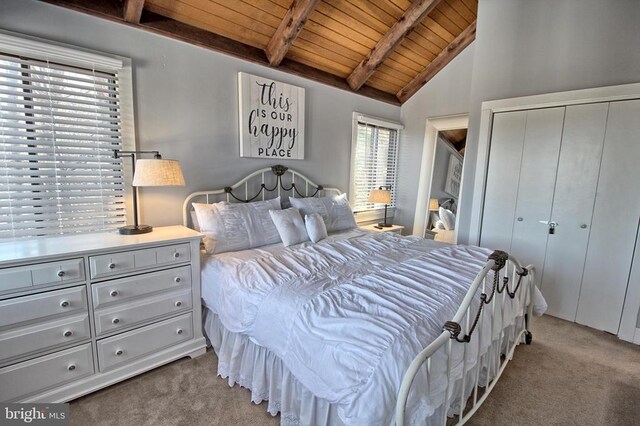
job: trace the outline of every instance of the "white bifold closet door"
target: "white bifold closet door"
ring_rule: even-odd
[[[551,220],[556,223],[554,234],[548,236],[546,255],[543,262],[539,263],[542,273],[540,289],[549,301],[548,314],[575,322],[581,287],[596,192],[609,103],[571,106],[567,107],[555,183]],[[548,225],[541,225],[541,232],[548,231]]]
[[[617,334],[632,266],[634,250],[640,250],[636,245],[640,216],[640,100],[614,102],[610,103],[601,167],[585,269],[580,295],[576,322]]]
[[[537,281],[549,305],[548,314],[614,333],[618,332],[638,233],[640,210],[640,100],[586,104],[494,114],[480,245],[507,251],[523,262],[536,265]]]

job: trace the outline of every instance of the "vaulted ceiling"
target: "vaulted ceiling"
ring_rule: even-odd
[[[305,77],[393,104],[404,103],[459,53],[474,40],[477,0],[110,0],[42,0],[55,4],[131,25]]]

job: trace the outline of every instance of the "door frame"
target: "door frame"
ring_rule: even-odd
[[[470,215],[469,238],[468,244],[478,245],[480,240],[482,213],[484,206],[484,196],[488,166],[489,152],[493,119],[495,113],[502,112],[524,110],[593,103],[640,99],[640,83],[627,84],[535,95],[482,102],[480,124],[478,136],[478,151],[476,161],[475,175]]]
[[[424,136],[420,173],[418,184],[418,190],[412,234],[419,236],[424,237],[429,216],[427,213],[429,200],[431,193],[431,184],[433,176],[433,163],[435,159],[437,144],[437,136],[440,131],[459,129],[464,128],[468,129],[469,119],[469,113],[465,114],[460,114],[427,118],[426,123],[425,138]],[[458,206],[460,206],[460,199],[463,193],[465,177],[463,166],[463,172],[461,178]],[[454,232],[456,242],[460,215],[458,210],[456,218]]]

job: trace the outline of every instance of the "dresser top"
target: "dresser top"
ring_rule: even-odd
[[[37,261],[45,258],[74,255],[79,255],[89,252],[108,250],[114,250],[131,249],[160,243],[186,241],[202,238],[202,234],[183,226],[168,226],[166,227],[155,227],[151,233],[136,235],[121,235],[116,232],[105,232],[19,240],[0,242],[0,267],[7,266],[12,263]]]

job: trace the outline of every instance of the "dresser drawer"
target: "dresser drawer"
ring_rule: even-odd
[[[79,286],[66,289],[51,291],[28,296],[24,296],[0,301],[0,330],[8,326],[16,325],[21,323],[39,320],[55,315],[68,314],[83,312],[87,313],[87,305],[86,290],[85,286]]]
[[[10,268],[0,269],[0,292],[26,287],[81,281],[85,279],[83,258],[52,262]]]
[[[190,261],[190,246],[188,243],[162,247],[139,250],[95,256],[90,256],[90,275],[92,279],[102,278],[149,268],[159,266],[163,266],[178,263]]]
[[[41,357],[0,369],[0,401],[16,401],[32,394],[88,376],[94,373],[91,347],[90,343],[77,347]]]
[[[42,351],[51,348],[90,338],[90,328],[87,312],[83,315],[62,318],[55,321],[48,321],[28,326],[11,329],[0,333],[0,362]]]
[[[119,304],[111,308],[100,309],[95,311],[95,322],[96,334],[99,335],[134,325],[169,314],[191,309],[192,305],[191,288],[181,290],[148,297],[128,303]]]
[[[129,301],[131,299],[146,295],[182,288],[191,288],[191,266],[184,266],[177,268],[156,272],[104,282],[92,285],[92,290],[93,304],[95,309],[121,302]]]
[[[170,319],[135,330],[112,337],[101,340],[97,342],[98,359],[100,371],[111,369],[135,359],[155,352],[193,338],[193,331],[192,316],[191,313]]]

